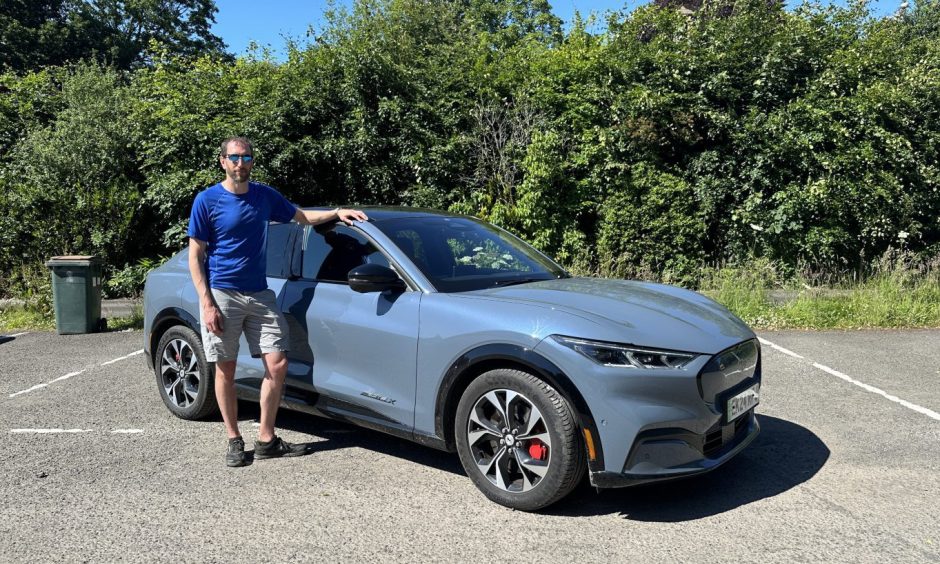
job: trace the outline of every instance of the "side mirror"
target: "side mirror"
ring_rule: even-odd
[[[400,292],[405,290],[406,286],[404,282],[391,268],[376,264],[363,264],[349,271],[347,275],[347,279],[351,288],[355,291],[361,293],[391,291],[395,291]]]

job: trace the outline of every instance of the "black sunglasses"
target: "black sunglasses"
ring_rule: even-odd
[[[232,163],[237,164],[241,160],[245,164],[251,164],[253,161],[253,155],[248,155],[230,154],[223,157],[227,159]]]

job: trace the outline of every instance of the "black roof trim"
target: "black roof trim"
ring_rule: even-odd
[[[381,220],[397,218],[440,217],[458,217],[478,220],[478,218],[457,213],[426,208],[402,206],[348,206],[365,212],[372,220]],[[321,210],[325,211],[333,208],[317,206],[315,207],[307,207],[301,208],[307,210]]]

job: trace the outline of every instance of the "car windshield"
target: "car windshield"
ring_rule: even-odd
[[[567,273],[558,265],[518,238],[496,227],[471,218],[459,217],[424,217],[386,219],[374,222],[415,264],[440,292],[458,292],[484,289],[499,286],[568,277]]]

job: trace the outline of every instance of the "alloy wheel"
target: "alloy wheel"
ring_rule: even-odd
[[[527,492],[538,486],[549,470],[552,454],[552,443],[545,420],[539,410],[528,397],[509,389],[496,389],[488,392],[477,400],[470,411],[467,427],[467,441],[477,468],[495,487],[508,492]]]
[[[160,366],[161,381],[167,397],[173,404],[181,408],[188,408],[196,399],[199,391],[200,377],[200,371],[197,357],[189,343],[181,339],[173,339],[167,343],[163,350]]]

